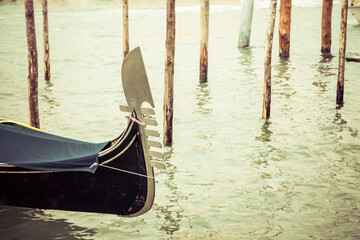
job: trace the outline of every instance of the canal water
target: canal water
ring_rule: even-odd
[[[334,1],[331,57],[320,54],[321,42],[321,0],[309,1],[293,0],[291,34],[291,57],[285,61],[278,57],[278,35],[275,31],[272,64],[272,93],[271,118],[267,121],[261,119],[264,69],[263,63],[269,1],[256,0],[250,48],[237,49],[241,7],[240,1],[213,1],[210,8],[209,77],[207,84],[198,84],[199,69],[200,9],[197,1],[184,1],[177,2],[176,30],[174,121],[174,142],[171,148],[164,148],[167,170],[156,170],[156,196],[154,206],[147,214],[134,218],[123,218],[112,215],[46,210],[39,210],[0,206],[0,239],[360,239],[360,103],[360,63],[346,62],[344,106],[338,108],[335,103],[338,59],[340,20],[340,1]],[[39,58],[39,103],[41,128],[50,133],[86,141],[99,142],[114,138],[125,128],[126,120],[117,105],[125,103],[121,82],[122,44],[122,1],[65,1],[49,1],[49,23],[51,70],[51,80],[46,82],[43,76],[42,23],[41,2],[35,3],[38,54]],[[27,51],[23,1],[0,1],[0,117],[28,123],[27,82]],[[156,107],[156,113],[161,133],[164,73],[166,19],[165,0],[130,1],[129,13],[130,25],[130,48],[141,47]],[[347,54],[360,55],[360,26],[349,13]]]

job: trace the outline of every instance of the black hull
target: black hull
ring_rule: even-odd
[[[152,169],[149,164],[145,159],[138,125],[134,122],[130,122],[127,128],[120,137],[112,141],[111,146],[107,146],[103,151],[99,153],[99,164],[98,168],[94,174],[85,172],[49,172],[28,170],[10,166],[0,166],[0,204],[5,205],[34,208],[50,209],[102,213],[117,214],[125,216],[136,216],[146,212],[152,207],[154,196],[154,182]]]

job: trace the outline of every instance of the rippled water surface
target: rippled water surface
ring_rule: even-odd
[[[151,211],[139,217],[127,219],[111,215],[28,209],[0,206],[0,231],[2,239],[360,239],[360,132],[360,63],[347,62],[345,77],[345,102],[342,108],[335,107],[340,20],[340,5],[334,2],[332,56],[322,56],[320,52],[321,1],[294,1],[291,31],[291,56],[287,61],[278,58],[278,33],[274,37],[271,119],[267,121],[261,119],[262,104],[264,43],[268,17],[267,1],[257,1],[254,16],[250,48],[238,50],[237,45],[241,9],[239,3],[213,4],[210,11],[209,65],[209,83],[198,85],[199,37],[199,7],[194,4],[181,2],[177,7],[175,85],[174,145],[165,149],[167,170],[156,170],[156,200]],[[39,100],[41,128],[48,132],[81,140],[97,142],[108,140],[119,134],[125,126],[124,114],[119,112],[118,105],[125,102],[120,80],[122,56],[122,7],[120,1],[55,1],[49,3],[49,22],[51,69],[51,82],[43,81],[42,19],[40,2],[35,4],[39,63]],[[28,123],[27,85],[27,51],[23,2],[1,1],[0,9],[0,116]],[[158,122],[162,122],[165,40],[165,2],[140,1],[130,6],[130,47],[141,47],[156,106]],[[360,26],[349,14],[347,50],[349,54],[360,54]]]

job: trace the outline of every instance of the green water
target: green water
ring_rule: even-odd
[[[257,1],[254,16],[250,48],[238,50],[237,45],[241,9],[238,4],[211,5],[209,51],[209,84],[198,84],[200,24],[199,6],[183,3],[177,7],[176,25],[174,143],[172,147],[165,150],[167,170],[156,170],[156,200],[151,211],[139,217],[128,219],[110,215],[57,211],[47,211],[0,206],[0,231],[2,239],[360,239],[360,138],[359,134],[360,124],[360,63],[347,62],[345,77],[345,100],[343,108],[337,109],[335,105],[340,21],[340,5],[335,3],[333,13],[332,57],[322,56],[320,52],[321,6],[307,1],[301,6],[294,0],[291,30],[291,57],[287,60],[278,59],[278,37],[275,33],[273,51],[271,119],[267,121],[261,119],[263,86],[263,68],[264,46],[268,9],[260,7],[268,1]],[[42,19],[40,2],[35,5],[39,63],[39,103],[41,129],[52,133],[81,140],[97,142],[113,139],[125,128],[125,114],[119,112],[118,105],[126,102],[121,88],[122,32],[121,1],[59,1],[49,3],[49,22],[51,69],[51,82],[43,81]],[[23,2],[1,1],[0,7],[0,117],[28,123],[27,87],[27,52]],[[165,48],[165,2],[149,2],[130,5],[130,48],[141,47],[156,107],[157,120],[162,124],[162,113]],[[360,54],[360,25],[349,15],[347,50],[349,54]]]

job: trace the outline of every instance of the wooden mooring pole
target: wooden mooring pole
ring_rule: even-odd
[[[321,31],[322,39],[321,48],[321,52],[324,53],[330,53],[331,51],[331,25],[333,4],[333,0],[323,0],[322,12]]]
[[[48,5],[47,0],[42,0],[42,4],[43,22],[43,32],[44,52],[44,72],[45,80],[50,80],[50,75],[51,77],[50,70],[50,57],[49,42],[48,23]]]
[[[35,22],[34,17],[34,7],[33,0],[25,0],[25,8],[26,30],[28,50],[28,82],[29,88],[28,93],[29,105],[30,121],[30,125],[37,128],[40,128],[39,114],[38,101],[38,62],[36,42]]]
[[[200,43],[200,66],[199,83],[203,83],[207,82],[208,76],[208,48],[209,26],[209,0],[201,0],[201,4],[200,23],[200,36],[201,34]]]
[[[269,119],[270,115],[271,97],[271,58],[274,29],[276,16],[277,0],[270,0],[270,13],[268,23],[268,27],[267,31],[265,45],[264,70],[264,86],[263,103],[263,107],[262,118],[265,119]]]
[[[173,111],[174,75],[174,66],[175,44],[175,0],[167,0],[167,8],[166,13],[167,11],[166,37],[166,48],[165,71],[164,98],[164,132],[163,141],[165,146],[171,146],[173,137]]]
[[[251,31],[253,14],[254,4],[254,0],[243,0],[242,3],[241,17],[240,30],[238,44],[238,48],[243,48],[249,46],[250,42]]]
[[[347,28],[348,6],[348,0],[342,0],[341,15],[341,26],[340,31],[339,52],[339,64],[338,73],[337,90],[337,94],[336,103],[339,105],[343,105],[344,87],[345,64],[346,45],[347,33]]]
[[[128,54],[129,50],[129,26],[128,9],[128,0],[123,0],[123,59]]]
[[[289,57],[290,55],[290,38],[291,18],[291,14],[292,0],[281,0],[280,3],[280,12],[279,33],[279,56],[282,57]]]

